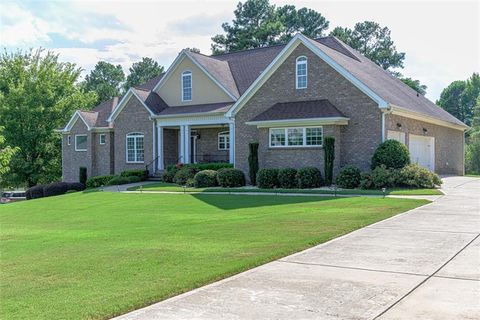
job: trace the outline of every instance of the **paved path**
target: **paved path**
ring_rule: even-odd
[[[444,190],[446,195],[430,204],[372,225],[318,246],[264,265],[240,274],[119,317],[120,319],[315,319],[480,319],[480,179],[461,177],[450,177],[445,179]]]

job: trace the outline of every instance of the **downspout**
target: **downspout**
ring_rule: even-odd
[[[386,114],[390,114],[392,111],[392,110],[389,104],[389,106],[385,108],[382,107],[381,110],[381,142],[383,143],[386,139],[386,123],[385,116]]]

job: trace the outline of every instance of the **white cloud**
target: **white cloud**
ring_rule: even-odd
[[[0,39],[1,45],[12,47],[47,46],[60,53],[60,59],[75,62],[89,72],[99,59],[122,65],[126,72],[131,64],[144,56],[150,56],[166,67],[171,63],[182,48],[197,47],[204,53],[210,53],[211,36],[222,32],[221,23],[232,19],[238,0],[218,1],[181,0],[171,1],[133,1],[128,2],[106,1],[71,2],[66,3],[48,2],[40,14],[38,7],[34,9],[13,3],[1,3]],[[322,13],[330,22],[330,30],[339,25],[351,27],[357,22],[371,19],[389,27],[398,50],[406,53],[405,68],[401,70],[403,74],[419,80],[428,86],[428,97],[434,100],[438,98],[441,90],[454,80],[465,79],[480,68],[478,58],[480,54],[479,2],[387,1],[332,1],[310,0],[305,1],[269,0],[277,5],[294,4],[298,7],[306,6]],[[73,48],[52,43],[51,33],[55,33],[80,44]],[[99,47],[101,40],[106,42]]]

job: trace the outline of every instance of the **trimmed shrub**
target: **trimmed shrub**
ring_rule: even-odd
[[[256,185],[256,181],[259,168],[258,159],[258,151],[259,143],[257,142],[250,142],[249,145],[249,154],[248,158],[249,168],[249,174],[250,182],[252,185]]]
[[[319,169],[315,167],[305,167],[300,169],[297,171],[297,175],[296,177],[299,189],[300,188],[313,188],[320,187],[323,183],[321,173]]]
[[[163,173],[162,178],[162,179],[164,182],[173,183],[174,181],[174,177],[178,170],[174,169],[176,170],[167,170]]]
[[[86,184],[87,180],[87,168],[85,167],[80,167],[79,170],[79,182],[83,184]]]
[[[298,187],[297,186],[297,181],[296,177],[297,173],[297,170],[293,168],[282,168],[284,169],[279,169],[278,174],[278,186],[282,188],[289,189]]]
[[[353,165],[347,165],[341,169],[339,174],[337,178],[336,179],[336,183],[339,187],[343,188],[352,189],[357,187],[360,185],[361,175],[361,170],[357,167]]]
[[[333,171],[335,155],[335,138],[331,136],[328,136],[324,138],[324,169],[325,181],[326,185],[331,185],[333,181]]]
[[[107,185],[107,184],[109,181],[118,176],[112,175],[105,175],[101,176],[96,176],[88,179],[86,183],[86,187],[89,188],[96,188]]]
[[[179,170],[175,173],[173,181],[177,184],[182,186],[185,185],[188,179],[193,179],[197,172],[195,168],[184,166]]]
[[[132,175],[134,176],[125,177],[127,178],[129,182],[127,183],[135,183],[143,181],[143,179],[138,176]]]
[[[44,197],[44,189],[42,185],[38,185],[27,189],[26,194],[26,198],[27,200],[40,198]]]
[[[373,178],[371,173],[367,172],[363,172],[361,173],[360,182],[360,188],[363,189],[373,189],[374,187]]]
[[[398,141],[394,140],[387,140],[379,145],[374,154],[372,158],[371,165],[372,170],[381,165],[383,165],[388,169],[392,168],[397,169],[402,168],[410,163],[410,156],[408,148],[402,143]]]
[[[125,177],[137,176],[138,177],[142,180],[140,181],[146,180],[148,177],[148,172],[147,170],[139,169],[134,169],[130,170],[126,170],[121,173],[120,176]]]
[[[230,168],[224,168],[217,171],[217,181],[220,187],[237,187],[244,186],[245,184],[245,178],[244,174],[241,170]]]
[[[191,188],[189,187],[193,187],[195,186],[195,182],[194,178],[190,178],[186,181],[185,186]]]
[[[54,183],[48,184],[43,186],[44,193],[44,197],[54,196],[64,194],[67,190],[68,192],[68,187],[66,182],[56,182],[58,183]]]
[[[270,169],[261,169],[258,171],[257,178],[257,183],[259,188],[271,189],[279,186],[279,182],[278,177],[279,170],[278,169],[274,169],[268,168]]]
[[[108,181],[107,184],[108,185],[120,185],[129,183],[130,181],[128,177],[115,176],[115,177]]]
[[[82,183],[78,182],[74,182],[72,183],[67,183],[68,185],[68,190],[82,191],[84,190],[86,186]]]
[[[437,174],[433,173],[426,169],[416,164],[411,164],[406,166],[400,170],[397,179],[397,184],[409,187],[426,188],[433,188],[442,184],[442,182],[440,178]]]
[[[203,170],[195,174],[194,179],[194,186],[198,188],[209,187],[213,187],[217,185],[217,171],[211,170]]]
[[[394,170],[390,169],[389,169],[384,165],[382,164],[374,169],[371,174],[372,174],[373,187],[377,188],[390,187],[394,186],[396,182],[396,178],[394,172]]]

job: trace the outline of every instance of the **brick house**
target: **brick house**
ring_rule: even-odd
[[[261,168],[315,166],[323,169],[323,138],[330,135],[336,138],[335,174],[346,164],[355,164],[365,171],[369,168],[372,155],[377,146],[386,139],[397,139],[408,146],[413,161],[437,173],[462,175],[464,171],[464,132],[469,127],[333,36],[313,40],[298,34],[286,44],[212,56],[208,56],[183,50],[164,74],[128,91],[121,99],[115,98],[99,105],[91,111],[77,111],[62,131],[63,178],[66,182],[78,180],[79,166],[87,167],[88,176],[112,174],[131,169],[147,168],[150,173],[160,172],[169,164],[225,161],[248,173],[248,142],[259,141],[259,163]]]

